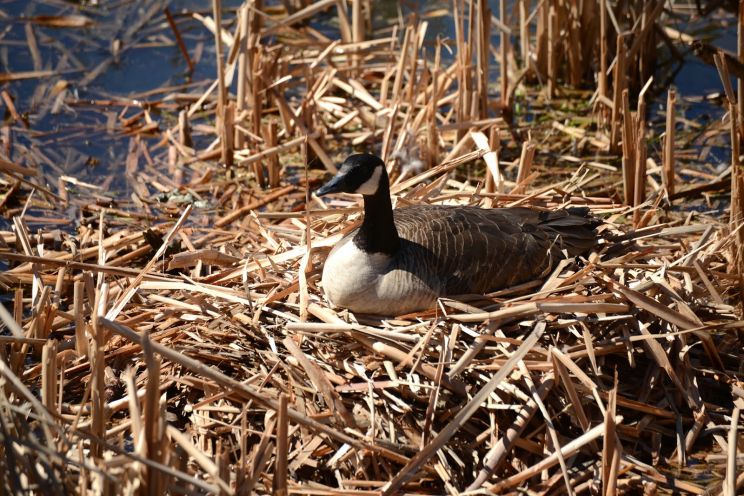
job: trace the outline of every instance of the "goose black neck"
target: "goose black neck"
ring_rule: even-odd
[[[387,175],[384,171],[375,195],[364,195],[364,220],[358,232],[354,238],[355,245],[362,250],[371,253],[381,253],[393,256],[400,246],[399,236],[394,223],[392,203],[391,204],[389,185]]]

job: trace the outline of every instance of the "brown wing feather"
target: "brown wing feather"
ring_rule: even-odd
[[[407,260],[416,267],[420,277],[438,288],[437,292],[442,295],[449,294],[478,293],[510,286],[541,277],[562,257],[561,249],[565,247],[571,256],[585,251],[596,243],[596,236],[593,230],[597,223],[586,216],[586,212],[540,212],[525,208],[495,209],[483,209],[474,207],[414,206],[393,211],[396,227],[403,243],[401,260]]]

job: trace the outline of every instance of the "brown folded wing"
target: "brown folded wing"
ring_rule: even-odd
[[[485,292],[514,285],[545,276],[558,260],[562,258],[564,248],[570,257],[586,252],[597,243],[594,228],[599,223],[588,215],[588,210],[578,209],[542,212],[525,208],[489,209],[440,206],[416,206],[394,210],[395,224],[402,242],[401,260],[409,266],[400,268],[416,273],[441,295]]]

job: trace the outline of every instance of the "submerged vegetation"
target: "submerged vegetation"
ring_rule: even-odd
[[[744,8],[735,2],[557,0],[386,2],[359,0],[204,2],[68,2],[32,0],[0,2],[0,104],[4,110],[0,133],[0,492],[11,494],[361,494],[579,494],[738,494],[743,488],[744,337],[741,294],[744,257],[744,184],[739,154],[744,132]],[[563,260],[548,277],[487,294],[441,299],[429,310],[387,319],[330,308],[319,279],[328,249],[358,222],[361,211],[354,196],[324,202],[311,193],[353,150],[379,153],[389,168],[394,205],[455,204],[553,209],[581,205],[603,220],[607,240],[588,256]],[[732,53],[719,49],[709,27],[739,35]],[[691,66],[700,94],[681,84]]]

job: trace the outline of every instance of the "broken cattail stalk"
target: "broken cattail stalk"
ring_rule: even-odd
[[[427,145],[426,155],[428,168],[432,168],[439,163],[440,157],[439,133],[437,127],[437,105],[439,98],[439,81],[441,73],[441,39],[438,37],[435,52],[434,66],[432,71],[431,92],[431,97],[427,106]]]
[[[355,43],[360,43],[364,41],[364,28],[362,12],[362,0],[351,0],[352,6],[352,41]],[[361,64],[362,58],[361,54],[355,50],[352,54],[351,66],[358,70]]]
[[[565,2],[561,9],[562,16],[559,20],[561,26],[568,25],[567,34],[567,49],[569,77],[569,81],[572,86],[577,87],[582,84],[582,76],[585,69],[583,59],[583,55],[581,43],[579,8],[578,2],[574,1],[569,4]]]
[[[274,153],[267,157],[268,167],[268,171],[269,187],[274,188],[279,186],[281,178],[281,166],[278,154]],[[277,134],[278,122],[271,120],[266,126],[267,133],[265,134],[266,145],[269,149],[274,148],[278,145]]]
[[[217,124],[218,134],[221,138],[221,160],[223,164],[227,163],[229,150],[228,149],[228,144],[224,138],[226,133],[225,122],[225,110],[227,99],[227,92],[225,80],[225,73],[222,40],[222,4],[221,0],[213,0],[213,11],[215,26],[215,46],[218,86],[217,119]]]
[[[603,494],[610,495],[617,494],[618,472],[620,464],[621,450],[620,442],[617,435],[616,414],[617,377],[615,381],[615,386],[610,392],[608,405],[605,411],[603,445],[601,470]]]
[[[160,359],[154,355],[149,334],[145,332],[142,339],[142,345],[147,373],[147,381],[144,402],[144,436],[148,459],[158,463],[162,460],[161,446],[162,442],[162,424],[165,420],[161,417],[159,404],[160,390],[159,386],[160,380]],[[162,489],[161,471],[155,467],[147,466],[146,485],[150,494],[159,494]]]
[[[548,49],[548,39],[547,35],[548,27],[548,2],[539,2],[537,5],[536,45],[535,50],[536,62],[535,66],[539,77],[544,77],[547,72],[547,63],[546,61]]]
[[[222,149],[223,156],[222,159],[223,163],[228,167],[232,166],[234,162],[234,148],[235,128],[234,124],[235,114],[235,103],[230,101],[224,109],[222,135],[221,139],[223,144]]]
[[[518,172],[516,181],[517,185],[509,194],[516,194],[524,192],[526,186],[525,182],[530,174],[531,168],[535,153],[537,147],[529,140],[523,143],[519,164]]]
[[[625,44],[623,35],[618,34],[617,39],[617,47],[614,71],[613,86],[613,103],[611,129],[610,144],[610,151],[617,154],[621,130],[621,117],[622,95],[625,88]]]
[[[637,146],[635,154],[635,158],[636,162],[634,175],[635,179],[633,204],[634,208],[633,221],[634,227],[639,228],[642,214],[641,205],[645,200],[646,170],[646,148],[644,139],[641,136],[637,141]],[[639,127],[639,133],[644,132],[645,121],[641,119]]]
[[[179,114],[179,124],[178,128],[179,134],[179,143],[184,147],[192,148],[193,146],[190,127],[188,117],[188,113],[186,110],[182,110]]]
[[[549,2],[547,8],[548,10],[547,25],[547,96],[548,100],[552,99],[555,93],[555,86],[557,83],[556,53],[559,47],[557,37],[559,33],[557,32],[557,16],[556,11],[557,5],[553,2]]]
[[[175,21],[167,5],[164,9],[164,13],[166,17],[168,23],[171,28],[176,39],[177,44],[181,53],[185,60],[188,66],[189,73],[192,73],[194,69],[194,66],[185,44]]]
[[[634,192],[635,182],[636,154],[635,152],[638,147],[636,133],[636,127],[633,116],[630,110],[629,99],[629,89],[624,89],[622,95],[622,103],[623,107],[622,118],[622,154],[623,152],[622,160],[624,199],[626,205],[632,205],[635,197]]]
[[[642,213],[640,207],[645,200],[646,172],[647,151],[646,148],[646,109],[645,96],[646,92],[653,82],[653,78],[651,76],[639,93],[636,116],[636,142],[634,172],[634,195],[632,204],[634,208],[633,215],[633,223],[635,228],[639,228]]]
[[[351,24],[348,18],[347,5],[345,0],[335,0],[336,5],[337,9],[337,16],[339,24],[339,28],[341,36],[342,41],[347,44],[353,42],[353,37]]]
[[[600,8],[600,29],[599,42],[600,46],[599,55],[600,60],[598,78],[598,90],[600,99],[606,99],[608,95],[607,86],[608,57],[607,34],[607,11],[606,0],[598,0]]]
[[[673,88],[668,91],[666,121],[666,128],[664,140],[664,149],[662,182],[669,196],[674,195],[675,187],[674,185],[675,175],[674,141],[675,139],[675,110],[674,106],[676,101],[676,93]]]
[[[465,40],[464,7],[464,0],[453,0],[454,4],[453,12],[455,28],[455,35],[457,50],[456,60],[457,72],[457,88],[455,108],[455,122],[465,122],[469,120],[468,105],[470,98],[469,90],[471,86],[470,83],[470,72],[468,69],[470,65],[469,51],[468,44]],[[456,141],[460,141],[466,133],[466,129],[457,129],[457,137]]]
[[[92,432],[100,441],[105,438],[106,415],[105,402],[105,328],[100,325],[100,319],[105,313],[108,290],[108,284],[104,282],[101,286],[95,290],[95,301],[91,313],[93,338],[92,342],[93,346],[91,357],[91,374]],[[91,444],[91,453],[94,458],[101,458],[103,451],[103,445],[97,440]]]
[[[744,405],[744,400],[740,398],[735,401],[735,405],[731,414],[731,422],[729,427],[728,440],[728,449],[726,469],[723,492],[724,496],[735,496],[737,493],[737,478],[736,476],[738,447],[739,439],[738,435],[739,421],[741,414],[741,410]]]
[[[528,70],[530,66],[530,24],[528,19],[531,0],[519,0],[519,16],[520,38],[520,53],[524,71]]]
[[[301,145],[301,153],[304,166],[305,198],[306,213],[304,239],[306,247],[306,252],[302,259],[298,276],[300,289],[300,321],[305,322],[308,317],[309,294],[307,280],[307,276],[312,268],[312,241],[312,233],[309,210],[311,205],[310,200],[311,194],[309,180],[309,166],[307,141]]]
[[[391,100],[394,102],[398,102],[400,98],[400,95],[404,78],[404,74],[407,60],[409,48],[413,34],[413,26],[409,25],[405,29],[400,49],[400,54],[395,72],[395,78],[393,83]]]
[[[739,128],[736,122],[738,118],[735,103],[729,102],[730,118],[730,138],[732,150],[731,155],[731,207],[729,220],[729,224],[731,232],[736,232],[736,240],[733,246],[733,267],[740,273],[741,268],[744,263],[744,233],[740,227],[744,220],[744,192],[742,189],[742,183],[744,180],[744,175],[741,170],[739,145],[740,141],[738,130]]]
[[[488,66],[490,39],[491,13],[486,0],[478,0],[478,32],[479,36],[478,43],[479,69],[479,90],[481,103],[479,118],[486,118],[488,114]],[[501,28],[499,54],[500,70],[500,91],[502,108],[506,109],[508,105],[508,90],[509,86],[508,73],[509,35],[507,31],[506,4],[505,0],[499,0],[499,19],[502,24]]]
[[[47,319],[51,293],[51,287],[45,285],[42,288],[36,299],[32,312],[31,331],[31,337],[41,339],[46,339],[48,335],[45,323]],[[35,354],[38,356],[41,352],[42,346],[37,344],[34,348]]]
[[[739,62],[744,64],[744,1],[740,0],[738,8],[737,31],[737,53]],[[744,78],[737,77],[738,113],[740,116],[744,116]],[[742,135],[741,139],[744,139]]]
[[[489,149],[494,152],[497,158],[500,151],[499,126],[494,124],[490,129],[488,143]],[[490,167],[486,167],[485,193],[495,193],[497,190],[497,186],[492,172]]]
[[[286,496],[288,493],[287,474],[288,440],[288,429],[289,425],[288,410],[288,399],[287,395],[283,394],[279,396],[279,407],[277,411],[276,440],[277,438],[276,453],[276,460],[274,476],[274,484],[272,493],[281,496]]]
[[[236,113],[241,120],[244,116],[247,102],[247,87],[249,83],[249,71],[251,68],[249,64],[248,42],[251,34],[249,17],[250,9],[247,3],[239,9],[239,41],[238,64],[237,89],[237,94],[236,98],[237,104]],[[245,135],[238,131],[235,136],[235,148],[242,149],[245,145]]]
[[[735,242],[731,245],[732,253],[729,270],[741,273],[740,269],[744,262],[744,233],[740,227],[744,217],[744,209],[739,207],[743,203],[741,187],[744,179],[740,168],[740,146],[741,138],[744,133],[742,129],[744,122],[738,114],[737,98],[733,91],[728,68],[728,61],[723,51],[718,50],[713,56],[728,102],[730,130],[731,156],[731,203],[729,225],[731,232],[736,232]]]
[[[57,340],[51,340],[44,345],[42,351],[42,381],[41,395],[42,403],[50,412],[57,412],[56,398],[57,394],[57,369],[56,365],[57,359]]]

